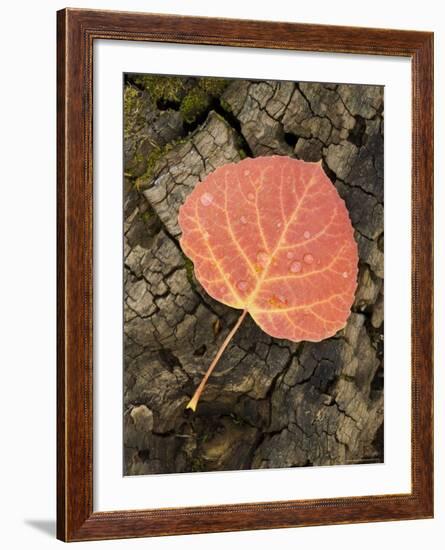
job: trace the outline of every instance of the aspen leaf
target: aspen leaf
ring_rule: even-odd
[[[180,208],[178,221],[182,231],[180,242],[183,251],[194,263],[196,277],[211,297],[227,305],[244,311],[235,328],[237,328],[247,312],[268,335],[293,341],[320,341],[331,336],[344,327],[349,316],[357,284],[358,254],[352,226],[346,206],[319,163],[311,163],[280,156],[271,156],[245,160],[218,168],[197,185]]]

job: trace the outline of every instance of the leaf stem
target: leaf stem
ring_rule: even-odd
[[[218,351],[204,376],[201,382],[197,388],[192,398],[189,402],[186,407],[191,409],[195,412],[202,392],[205,386],[207,381],[214,369],[224,351],[236,332],[242,323],[247,313],[247,310],[243,310],[242,314],[241,314],[236,323],[227,336]]]

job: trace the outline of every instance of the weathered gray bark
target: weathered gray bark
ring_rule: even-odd
[[[127,475],[155,473],[285,467],[383,461],[383,88],[370,86],[269,82],[231,81],[223,92],[210,94],[195,119],[182,109],[182,97],[200,83],[189,78],[185,90],[166,105],[157,103],[143,83],[128,82],[125,91],[125,268],[124,272],[125,310],[124,419],[125,471]],[[359,248],[360,261],[359,284],[351,316],[345,329],[334,337],[319,343],[294,343],[269,337],[247,317],[208,382],[196,414],[188,414],[184,408],[239,312],[210,299],[195,278],[192,265],[179,248],[178,208],[197,182],[216,167],[249,156],[281,154],[312,161],[320,160],[349,208]]]

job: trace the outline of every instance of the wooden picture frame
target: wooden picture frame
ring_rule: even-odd
[[[65,541],[72,541],[276,528],[313,525],[428,518],[433,516],[433,182],[433,33],[424,32],[328,26],[317,25],[69,9],[57,13],[58,122],[57,127],[58,159],[58,361],[57,450],[57,537]],[[100,512],[93,511],[93,214],[93,187],[92,140],[93,103],[92,89],[93,43],[99,39],[212,45],[406,57],[412,60],[412,390],[411,470],[412,492],[398,494],[178,508]]]

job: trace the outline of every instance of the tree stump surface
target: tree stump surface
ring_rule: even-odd
[[[125,475],[383,462],[383,88],[379,86],[209,79],[129,75],[124,86],[124,162],[125,166],[124,225],[124,465]],[[211,375],[195,414],[184,409],[211,361],[240,312],[210,299],[194,276],[192,263],[185,257],[179,245],[180,230],[177,221],[178,209],[196,184],[217,167],[244,158],[279,154],[310,161],[320,161],[346,203],[355,231],[360,257],[357,293],[347,326],[333,337],[318,343],[294,343],[269,337],[248,316]]]

